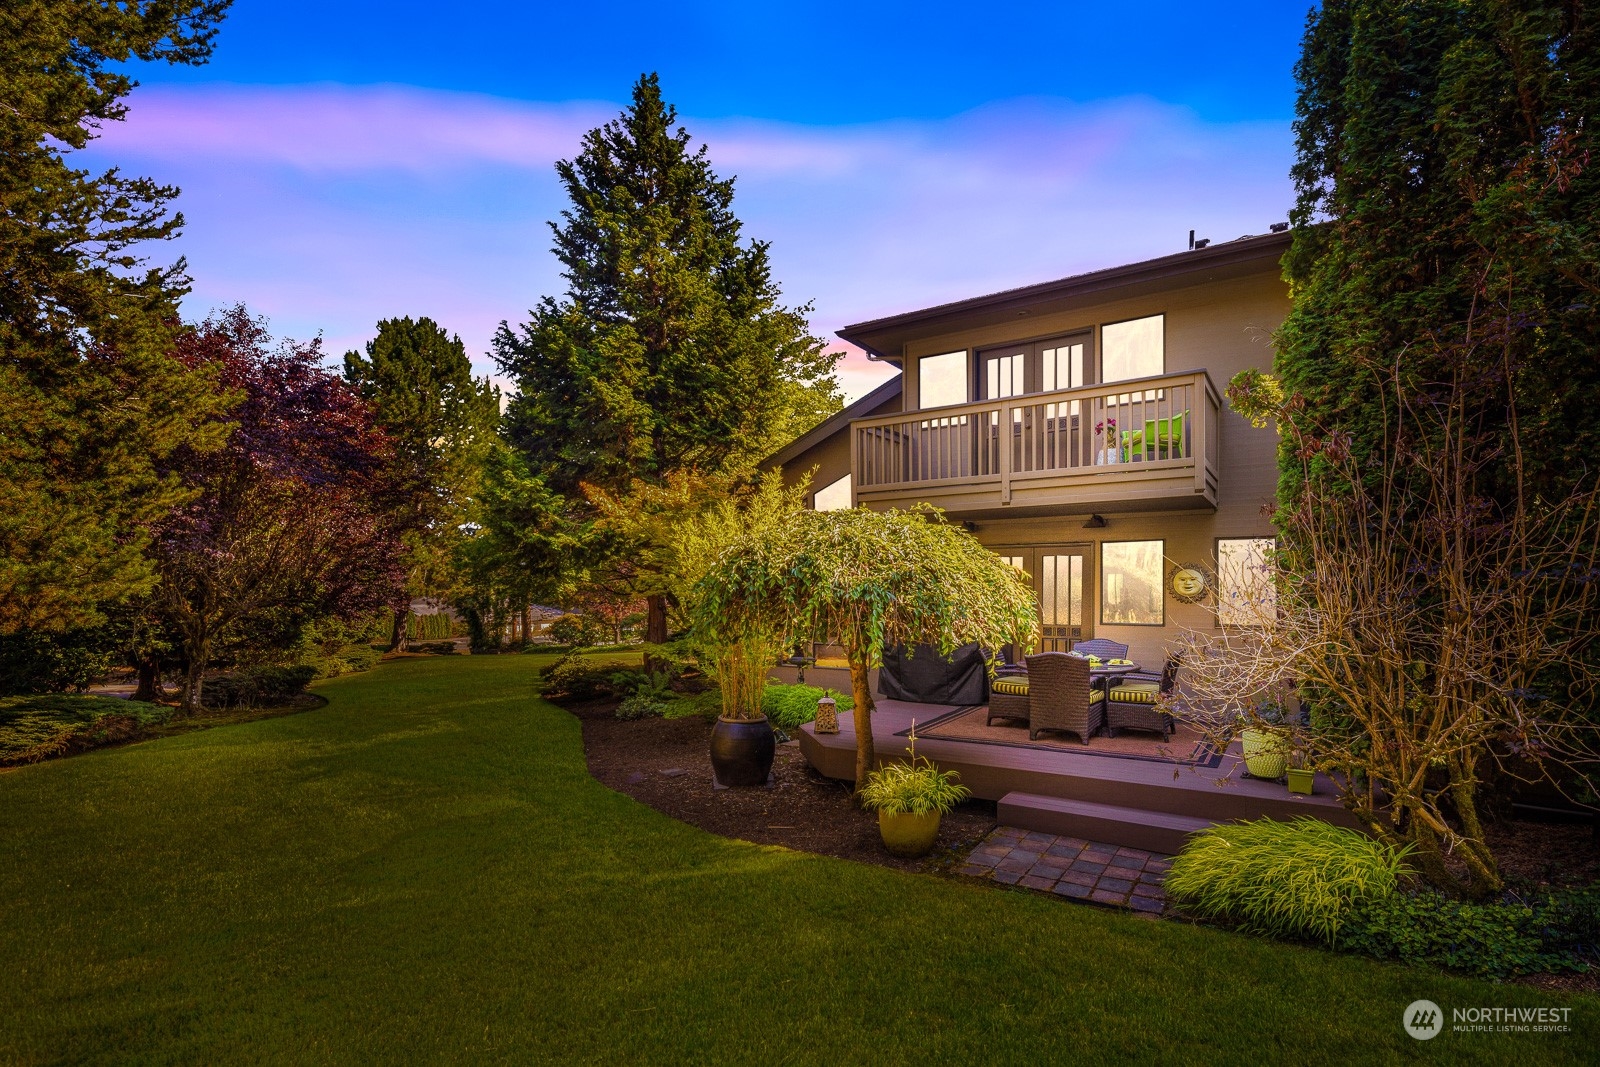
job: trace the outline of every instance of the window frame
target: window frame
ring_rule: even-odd
[[[820,487],[811,493],[811,511],[823,511],[846,510],[854,505],[854,491],[852,473],[847,471],[844,475]],[[823,493],[837,486],[842,482],[846,483],[847,497],[847,502],[841,506],[824,509],[819,509],[816,505],[817,498]]]
[[[974,389],[973,349],[964,349],[933,353],[917,357],[917,411],[935,411],[972,402]],[[932,408],[923,403],[927,379],[922,370],[926,361],[934,359],[946,359],[960,355],[964,362],[962,377],[965,399],[949,404],[942,404]]]
[[[1097,347],[1096,376],[1099,380],[1096,384],[1114,385],[1123,382],[1132,382],[1151,377],[1161,377],[1167,374],[1168,333],[1166,312],[1159,311],[1153,313],[1133,316],[1100,324],[1097,330]],[[1130,378],[1122,378],[1111,381],[1105,380],[1104,369],[1104,331],[1109,327],[1119,326],[1152,318],[1159,318],[1161,322],[1160,336],[1161,344],[1161,367],[1153,374]]]
[[[1099,542],[1097,586],[1099,626],[1121,626],[1166,627],[1166,608],[1165,571],[1166,565],[1165,538],[1131,538],[1124,540],[1105,540]],[[1105,559],[1106,546],[1122,544],[1156,544],[1160,546],[1155,577],[1156,603],[1159,607],[1159,620],[1154,622],[1113,621],[1106,618],[1106,610],[1109,602],[1106,585],[1109,575]]]
[[[1269,551],[1275,551],[1279,547],[1276,535],[1257,535],[1255,536],[1216,536],[1213,540],[1213,557],[1216,561],[1214,594],[1216,610],[1213,626],[1218,629],[1234,629],[1243,630],[1256,629],[1268,624],[1265,623],[1248,623],[1223,621],[1224,594],[1224,570],[1221,546],[1223,542],[1244,542],[1263,541],[1269,543]],[[1272,602],[1274,619],[1278,614],[1276,590],[1274,588]]]

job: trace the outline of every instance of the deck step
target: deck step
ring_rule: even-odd
[[[1216,824],[1212,820],[1163,812],[1142,810],[1072,799],[1011,791],[998,801],[998,824],[1026,830],[1063,835],[1166,854],[1175,854],[1181,850],[1191,834]]]

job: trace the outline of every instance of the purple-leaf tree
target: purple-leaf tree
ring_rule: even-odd
[[[174,472],[199,494],[154,527],[152,548],[160,578],[154,601],[181,636],[187,669],[182,709],[191,713],[201,705],[203,674],[221,644],[243,633],[296,630],[310,619],[330,616],[350,621],[399,599],[405,577],[398,529],[386,519],[390,441],[373,423],[367,406],[341,378],[323,367],[319,341],[273,344],[263,323],[240,306],[213,316],[180,339],[177,354],[189,366],[212,368],[235,402],[224,417],[230,429],[227,445],[214,452],[181,451],[174,457]]]

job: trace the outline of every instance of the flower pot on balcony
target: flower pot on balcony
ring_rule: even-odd
[[[1309,768],[1289,768],[1287,772],[1288,788],[1291,793],[1311,795],[1313,791],[1315,772]]]

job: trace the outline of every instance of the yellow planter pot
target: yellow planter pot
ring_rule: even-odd
[[[924,855],[933,847],[940,824],[940,813],[936,811],[921,814],[909,813],[899,814],[879,811],[880,832],[886,847],[891,854],[905,858],[913,858]]]
[[[1240,737],[1247,768],[1252,777],[1264,779],[1278,779],[1283,777],[1287,767],[1289,748],[1287,741],[1278,734],[1256,730],[1245,730]]]

